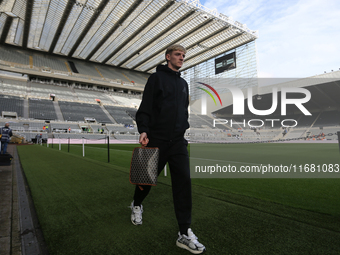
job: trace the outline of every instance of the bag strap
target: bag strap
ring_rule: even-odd
[[[140,185],[138,185],[139,188],[142,192],[144,190],[142,186]],[[141,144],[141,148],[143,149],[147,147],[146,146]]]

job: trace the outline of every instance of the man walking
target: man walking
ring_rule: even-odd
[[[1,141],[1,152],[0,154],[6,154],[7,152],[7,148],[9,141],[10,143],[10,138],[12,135],[12,131],[9,127],[9,123],[8,122],[4,124],[6,125],[0,129]]]
[[[186,49],[180,45],[172,45],[166,50],[165,57],[167,64],[158,66],[155,73],[150,76],[145,87],[141,104],[136,114],[136,120],[140,136],[139,141],[143,146],[154,147],[158,147],[160,151],[158,170],[158,175],[162,170],[168,161],[169,164],[172,183],[172,190],[175,212],[179,228],[178,238],[176,242],[176,246],[186,249],[195,254],[199,254],[205,251],[205,247],[198,240],[190,228],[191,220],[192,201],[191,194],[191,184],[189,164],[189,159],[187,147],[188,143],[184,137],[185,131],[189,128],[188,117],[189,92],[187,82],[181,76],[179,70],[183,64],[186,52]],[[141,225],[143,209],[142,203],[150,191],[151,186],[144,185],[140,188],[136,185],[134,196],[134,200],[131,205],[132,212],[131,216],[131,220],[134,225]]]

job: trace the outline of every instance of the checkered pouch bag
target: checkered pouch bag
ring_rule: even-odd
[[[158,172],[159,150],[158,148],[146,147],[138,147],[133,150],[133,152],[130,169],[130,183],[137,185],[149,185],[156,186],[157,182]]]

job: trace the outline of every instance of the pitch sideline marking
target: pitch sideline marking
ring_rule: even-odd
[[[245,164],[262,165],[258,163],[244,162],[232,161],[222,160],[212,159],[196,158],[190,157],[190,159],[206,160],[206,161],[210,160],[211,161],[216,161],[223,162],[236,163]],[[109,150],[120,151],[125,152],[132,153],[132,151],[123,150],[115,149],[111,149]],[[87,147],[88,147],[96,149],[103,149],[107,150],[107,148],[103,148],[90,146],[87,145]]]

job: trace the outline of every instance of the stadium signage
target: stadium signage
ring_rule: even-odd
[[[231,70],[236,68],[236,52],[233,52],[229,54],[216,59],[215,60],[215,75],[223,72]]]

